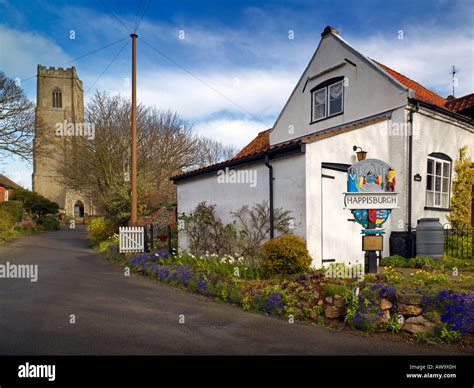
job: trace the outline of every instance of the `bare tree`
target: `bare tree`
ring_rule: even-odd
[[[237,153],[237,149],[233,146],[224,145],[218,141],[205,137],[200,137],[199,140],[199,157],[200,155],[199,167],[202,167],[222,162],[231,158]]]
[[[7,77],[4,72],[0,72],[0,157],[7,157],[12,154],[27,160],[31,160],[32,150],[32,141],[34,137],[35,116],[34,105],[26,96],[21,88],[14,80]]]
[[[62,152],[57,152],[59,174],[65,187],[86,192],[93,193],[104,207],[108,214],[128,216],[130,209],[130,168],[131,144],[130,128],[131,118],[131,105],[129,99],[119,96],[111,96],[103,92],[97,92],[85,108],[85,123],[94,125],[94,136],[90,138],[84,137],[65,140]],[[195,135],[191,127],[175,113],[137,105],[137,166],[139,214],[143,214],[164,202],[175,202],[176,198],[175,185],[168,179],[173,175],[225,159],[235,151],[230,147],[226,147],[215,141],[201,138]]]
[[[64,154],[57,154],[62,161],[59,173],[65,186],[74,189],[94,193],[110,214],[128,214],[130,207],[129,197],[130,189],[130,159],[131,139],[130,135],[131,105],[129,100],[120,96],[110,96],[105,93],[97,92],[85,109],[85,123],[94,125],[95,136],[91,138],[82,137],[69,142]],[[141,214],[161,202],[175,199],[174,187],[169,177],[198,162],[198,142],[189,126],[174,113],[161,111],[140,105],[137,108],[137,158],[139,209]]]

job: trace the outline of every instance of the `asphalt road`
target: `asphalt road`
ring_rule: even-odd
[[[243,311],[238,307],[218,302],[160,283],[139,275],[126,277],[119,266],[107,262],[89,248],[84,228],[37,234],[20,238],[0,248],[0,263],[38,264],[38,282],[31,282],[27,279],[0,279],[0,355],[226,355],[300,354],[305,355],[424,355],[468,354],[461,350],[443,349],[437,346],[417,346],[401,342],[395,342],[360,334],[333,331],[322,327],[299,323],[290,324],[285,320]],[[179,323],[180,315],[184,315],[184,323]],[[70,323],[72,313],[75,317],[75,323]]]

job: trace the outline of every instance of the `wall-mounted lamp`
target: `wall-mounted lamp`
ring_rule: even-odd
[[[353,147],[353,151],[356,152],[358,161],[361,161],[366,159],[367,152],[362,150],[362,148],[358,146],[354,145]],[[359,150],[359,151],[356,150],[360,149]]]
[[[417,174],[414,176],[414,180],[417,182],[421,182],[422,180],[422,178],[420,174]]]

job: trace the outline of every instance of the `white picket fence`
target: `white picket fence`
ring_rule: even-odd
[[[138,252],[144,252],[144,227],[119,227],[120,253],[131,252],[135,253]]]

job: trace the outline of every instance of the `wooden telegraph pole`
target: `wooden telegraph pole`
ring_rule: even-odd
[[[136,113],[136,40],[138,36],[135,34],[131,34],[132,42],[132,91],[131,130],[132,145],[131,146],[131,213],[130,226],[136,226],[137,222],[138,201],[137,184],[137,136]]]

